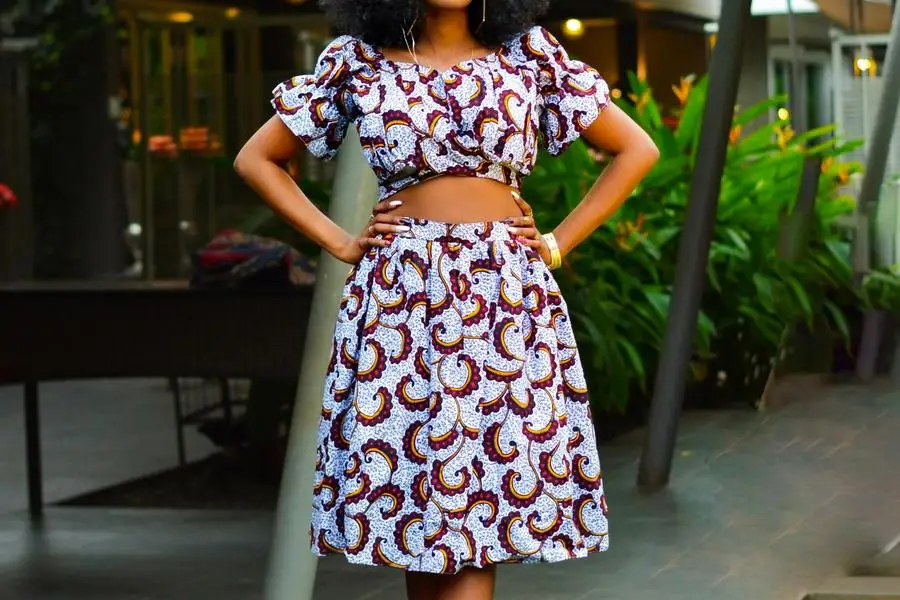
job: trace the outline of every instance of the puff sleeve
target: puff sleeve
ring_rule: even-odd
[[[551,155],[559,155],[592,125],[610,101],[609,86],[596,70],[582,62],[570,58],[566,50],[552,34],[542,27],[536,27],[528,34],[528,52],[534,56],[537,67],[538,82],[543,103],[539,124],[544,144]]]
[[[332,41],[319,57],[313,74],[296,76],[280,84],[273,90],[271,103],[277,114],[297,138],[303,142],[309,152],[319,158],[329,159],[335,156],[346,133],[352,109],[352,97],[349,90],[353,61],[353,37],[343,36]]]

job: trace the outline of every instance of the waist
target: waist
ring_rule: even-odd
[[[519,216],[521,212],[511,193],[514,188],[494,180],[462,176],[441,176],[421,182],[392,195],[391,200],[400,200],[403,204],[392,211],[394,215],[448,223],[466,223],[500,221],[508,217]]]
[[[460,244],[470,248],[478,243],[493,242],[507,242],[513,239],[508,230],[508,225],[500,221],[482,221],[458,223],[408,217],[401,217],[401,223],[411,228],[406,232],[395,234],[395,238],[409,238],[427,241],[436,241],[451,245]]]

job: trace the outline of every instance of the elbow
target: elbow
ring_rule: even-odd
[[[641,171],[643,176],[650,172],[653,167],[660,160],[660,150],[649,136],[641,143],[636,145],[631,151],[632,159]]]
[[[640,173],[641,178],[649,172],[659,160],[661,155],[660,151],[656,144],[649,135],[644,134],[635,137],[626,144],[619,155],[635,170]]]
[[[648,166],[648,169],[653,167],[660,159],[660,151],[657,145],[648,137],[641,153],[644,156]]]
[[[249,160],[244,150],[241,150],[234,159],[233,164],[234,171],[243,179],[246,179],[246,175],[250,170],[248,164]]]

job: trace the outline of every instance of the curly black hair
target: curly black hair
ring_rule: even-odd
[[[374,46],[385,48],[398,48],[404,46],[403,28],[416,24],[412,31],[413,36],[419,35],[417,30],[423,21],[420,17],[427,9],[424,0],[318,0],[321,6],[339,33],[353,35]],[[533,25],[549,6],[549,0],[473,0],[469,7],[469,22],[474,36],[479,43],[489,48],[496,48]],[[484,7],[483,2],[487,2],[486,19],[482,24]]]

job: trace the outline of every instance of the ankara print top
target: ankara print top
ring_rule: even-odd
[[[518,188],[521,177],[530,174],[537,156],[540,137],[550,154],[559,155],[590,126],[609,103],[609,87],[595,69],[570,58],[560,43],[546,29],[536,26],[488,55],[463,61],[443,71],[415,63],[392,61],[371,45],[349,35],[336,38],[321,55],[314,74],[294,77],[273,89],[273,108],[294,134],[319,158],[334,157],[351,122],[358,128],[364,154],[379,180],[379,195],[381,200],[415,183],[443,174],[488,178]]]

